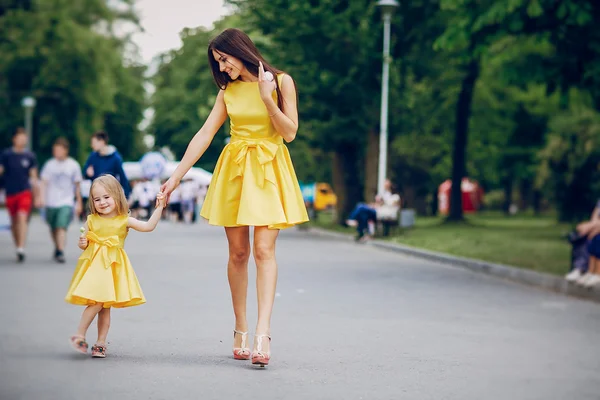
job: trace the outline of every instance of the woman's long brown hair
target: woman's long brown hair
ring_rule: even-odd
[[[283,72],[272,66],[265,60],[248,35],[239,29],[231,28],[225,30],[209,42],[208,50],[208,58],[214,80],[219,88],[224,90],[228,83],[232,81],[228,74],[220,71],[219,64],[214,58],[212,52],[213,50],[219,53],[225,53],[240,60],[248,71],[253,75],[258,77],[259,63],[261,61],[265,72],[270,71],[275,78],[278,108],[282,110],[283,99],[277,77],[277,75]]]

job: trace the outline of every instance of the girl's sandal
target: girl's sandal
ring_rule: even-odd
[[[88,347],[88,343],[86,342],[85,338],[81,336],[75,335],[70,338],[70,343],[73,348],[80,353],[85,354],[87,354]]]
[[[106,356],[106,345],[102,345],[96,344],[92,346],[92,352],[91,354],[93,358],[105,358]]]

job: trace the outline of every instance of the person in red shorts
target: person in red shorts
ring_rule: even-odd
[[[4,151],[0,156],[0,174],[4,175],[4,179],[6,195],[6,205],[10,215],[11,221],[11,229],[17,253],[17,261],[22,263],[25,259],[25,253],[24,249],[27,235],[28,223],[28,219],[35,201],[36,208],[39,203],[39,196],[34,197],[32,188],[37,188],[37,163],[35,155],[26,149],[27,143],[27,136],[24,128],[18,128],[13,135],[13,147]]]

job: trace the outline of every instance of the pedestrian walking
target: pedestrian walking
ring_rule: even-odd
[[[12,237],[16,249],[17,261],[22,263],[25,259],[25,247],[27,236],[29,218],[32,211],[33,206],[40,207],[40,197],[38,191],[38,182],[37,161],[35,155],[26,148],[28,140],[26,132],[23,128],[18,128],[12,138],[13,146],[0,154],[0,173],[4,178],[4,185],[6,196],[6,205],[10,216]]]
[[[127,177],[123,168],[123,159],[115,147],[109,144],[109,134],[103,131],[100,131],[93,134],[91,141],[91,146],[93,151],[88,158],[83,168],[85,177],[89,179],[93,180],[102,175],[109,174],[115,177],[120,183],[124,190],[126,198],[130,198],[131,188]]]
[[[83,207],[80,185],[82,178],[81,167],[79,163],[69,156],[69,142],[64,138],[57,138],[54,143],[52,149],[53,157],[45,163],[41,170],[40,177],[40,190],[41,206],[45,208],[45,218],[50,230],[55,249],[53,258],[60,263],[65,263],[64,253],[66,236],[66,232],[74,216],[79,216]]]

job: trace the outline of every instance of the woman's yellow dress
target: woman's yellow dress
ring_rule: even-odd
[[[260,96],[258,82],[245,82],[237,80],[229,83],[224,92],[224,99],[230,120],[231,136],[230,141],[223,150],[217,162],[200,215],[212,225],[229,227],[248,226],[267,226],[271,229],[282,229],[308,221],[307,212],[288,149],[284,144],[282,136],[275,130],[265,105]],[[273,98],[277,102],[277,95],[274,91]],[[279,85],[283,75],[279,75]]]
[[[128,257],[123,248],[128,231],[127,229],[128,215],[108,218],[93,214],[87,217],[88,231],[86,235],[89,245],[80,257],[72,278],[65,300],[71,304],[87,306],[102,302],[104,308],[114,307],[118,308],[143,305],[146,301],[139,283]]]

